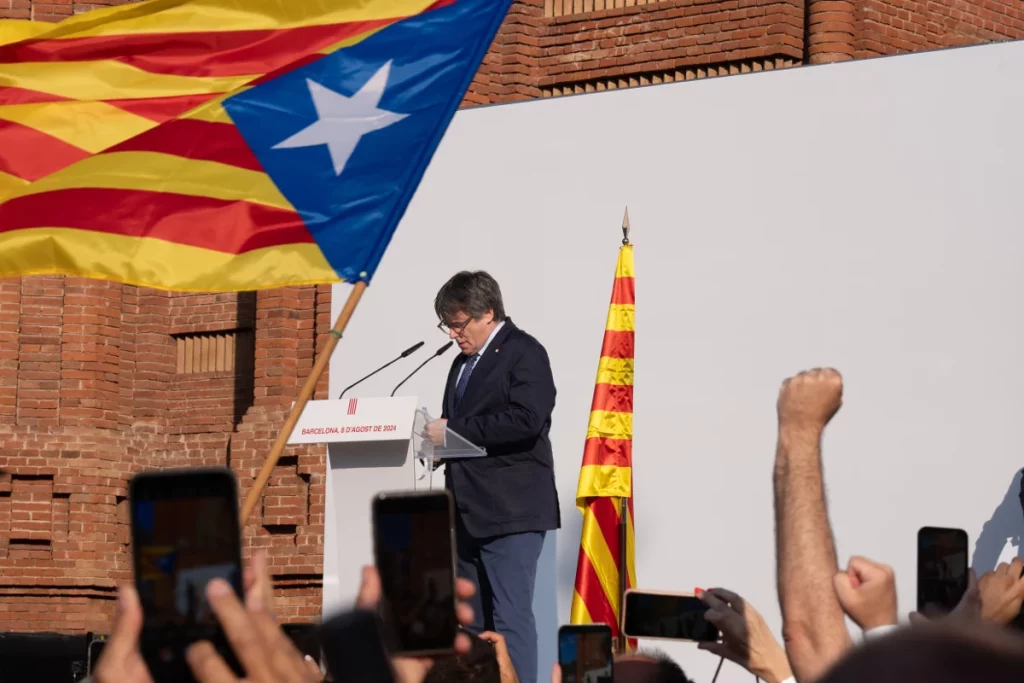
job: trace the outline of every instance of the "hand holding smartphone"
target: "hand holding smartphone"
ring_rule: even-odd
[[[211,642],[220,655],[240,677],[243,673],[206,598],[207,583],[215,577],[226,580],[242,599],[242,570],[236,480],[227,468],[146,471],[132,478],[129,493],[131,512],[135,581],[143,611],[143,627],[139,642],[142,655],[155,682],[189,682],[194,680],[185,658],[185,651],[192,643],[202,640]]]
[[[409,656],[434,656],[452,653],[457,632],[455,580],[454,503],[449,491],[380,493],[375,497],[372,506],[375,561],[381,581],[382,596],[379,608],[385,643],[390,654]]]
[[[701,642],[713,642],[719,640],[721,636],[719,630],[703,618],[708,609],[708,604],[691,594],[630,590],[626,591],[623,621],[623,633],[629,637],[638,638],[683,640]]]

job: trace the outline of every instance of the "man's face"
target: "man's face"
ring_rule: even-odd
[[[448,330],[449,337],[457,343],[462,353],[468,356],[478,353],[489,337],[495,326],[493,311],[488,311],[478,318],[472,318],[467,314],[460,311],[449,320],[443,321]]]

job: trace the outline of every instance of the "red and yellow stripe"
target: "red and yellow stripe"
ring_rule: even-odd
[[[282,2],[278,0],[153,0],[75,15],[54,25],[0,20],[0,201],[15,195],[27,185],[89,156],[109,149],[222,96],[256,84],[268,75],[285,72],[347,45],[358,43],[386,26],[453,0],[380,0],[376,2]]]
[[[632,440],[635,294],[632,245],[625,245],[620,249],[610,307],[605,330],[577,492],[577,505],[583,514],[583,525],[570,621],[574,624],[589,623],[605,623],[611,626],[614,635],[618,636],[620,620],[619,569],[622,551],[626,553],[627,587],[636,586],[631,465],[632,461]],[[628,498],[627,540],[625,549],[619,547],[620,501]]]
[[[268,177],[233,125],[221,122],[227,117],[217,100],[180,119],[172,120],[102,152],[96,153],[21,188],[0,205],[0,252],[19,253],[23,258],[13,265],[19,275],[54,272],[188,291],[233,291],[240,281],[311,283],[337,280],[337,275],[323,256],[297,212]],[[218,226],[197,231],[195,225]],[[0,259],[0,277],[6,274]]]

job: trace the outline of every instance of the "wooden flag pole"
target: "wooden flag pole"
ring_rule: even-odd
[[[261,496],[279,459],[285,450],[288,440],[298,421],[306,405],[312,397],[323,373],[327,368],[332,355],[367,286],[366,281],[358,281],[353,287],[333,327],[323,350],[317,359],[270,451],[245,501],[241,511],[241,525],[245,525]]]

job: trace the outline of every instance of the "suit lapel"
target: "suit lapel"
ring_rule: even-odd
[[[463,358],[460,356],[454,360],[450,369],[444,393],[443,401],[444,407],[444,413],[448,418],[453,417],[454,407],[455,379],[457,377],[458,371],[462,366]]]
[[[485,383],[487,378],[497,366],[500,359],[500,348],[509,334],[516,328],[511,319],[506,319],[502,328],[493,338],[474,368],[462,399],[460,406],[467,406],[472,405],[471,401],[475,395]]]

